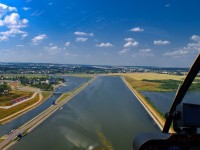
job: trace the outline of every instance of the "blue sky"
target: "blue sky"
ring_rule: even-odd
[[[197,55],[200,51],[200,0],[153,0],[149,1],[145,0],[81,0],[25,0],[21,1],[5,0],[0,0],[0,62],[34,62],[51,63],[74,64],[109,65],[164,66],[165,67],[186,67],[190,66]]]

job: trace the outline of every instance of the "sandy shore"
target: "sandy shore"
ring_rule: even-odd
[[[124,77],[122,77],[122,79],[127,86],[132,92],[136,97],[142,105],[152,118],[158,126],[160,128],[161,132],[163,128],[165,123],[165,118],[160,115],[158,111],[154,108],[152,107],[154,106],[150,105],[138,91],[132,88],[130,84],[126,81]],[[174,131],[171,127],[169,132],[171,133],[174,133]]]

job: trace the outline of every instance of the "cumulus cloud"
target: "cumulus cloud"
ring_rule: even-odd
[[[0,41],[4,41],[8,39],[6,36],[0,36]]]
[[[125,38],[126,43],[124,45],[125,48],[132,47],[134,47],[138,46],[139,43],[134,39],[132,38]]]
[[[195,55],[200,52],[200,36],[196,35],[194,35],[189,39],[193,40],[187,44],[187,46],[178,49],[173,51],[168,51],[163,54],[164,56],[177,57],[188,55]]]
[[[26,19],[20,19],[20,15],[17,13],[17,9],[14,7],[8,6],[4,4],[0,3],[0,26],[7,28],[7,30],[5,31],[0,32],[0,35],[1,39],[8,39],[10,37],[15,37],[17,35],[21,35],[22,37],[23,38],[27,36],[29,34],[26,32],[21,30],[21,28],[24,28],[28,26],[29,21]]]
[[[136,32],[143,32],[144,30],[145,29],[138,27],[134,27],[136,28],[133,28],[129,31]]]
[[[8,6],[4,4],[0,3],[0,19],[6,14],[9,12],[17,11],[17,8],[15,7]]]
[[[170,44],[170,41],[165,41],[159,40],[155,40],[154,43],[154,45],[166,45]]]
[[[66,42],[65,45],[67,47],[71,45],[71,43],[70,42]]]
[[[78,36],[93,36],[95,34],[91,33],[89,33],[77,31],[73,33]]]
[[[37,45],[45,39],[47,38],[47,35],[45,34],[41,34],[37,36],[32,39],[32,43],[33,45]]]
[[[191,40],[195,41],[200,42],[200,36],[194,35],[192,35]]]
[[[118,54],[124,54],[129,52],[131,50],[127,49],[124,49],[120,51],[119,50]]]
[[[80,37],[76,38],[76,41],[79,42],[84,42],[88,40],[88,38]]]
[[[113,44],[112,44],[108,42],[106,43],[102,43],[95,45],[98,47],[113,47]]]

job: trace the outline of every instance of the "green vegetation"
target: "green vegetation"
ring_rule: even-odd
[[[36,97],[28,101],[13,107],[8,109],[0,109],[0,119],[2,119],[19,111],[24,109],[25,108],[38,101],[39,97],[39,95],[36,95],[38,96],[34,96]]]
[[[64,93],[66,94],[62,94],[57,100],[56,103],[59,103],[64,100],[70,95],[72,94],[68,93]]]
[[[145,79],[141,81],[150,82],[159,83],[159,88],[162,89],[166,90],[167,91],[173,91],[177,90],[179,86],[182,82],[178,80],[171,80],[173,79],[165,80],[149,80]]]
[[[55,78],[48,76],[42,76],[38,77],[33,75],[28,75],[30,76],[14,76],[10,77],[6,76],[1,76],[1,79],[6,80],[4,79],[14,81],[20,81],[21,84],[25,86],[29,85],[30,86],[34,87],[47,91],[52,91],[54,89],[53,86],[54,85],[61,83],[65,82],[64,81],[64,78]]]
[[[165,91],[167,90],[160,89],[159,86],[161,84],[154,82],[150,82],[138,80],[136,80],[130,77],[126,76],[125,77],[126,81],[129,82],[130,85],[135,89],[139,91]]]
[[[32,96],[33,93],[29,92],[21,91],[11,91],[10,93],[2,95],[0,95],[0,106],[7,106],[11,105],[11,100],[22,97],[28,96],[28,97]]]
[[[4,83],[0,85],[0,95],[5,94],[4,92],[6,91],[10,91],[10,87],[5,83],[7,82],[2,82]]]
[[[32,105],[38,101],[39,99],[39,95],[36,95],[38,96],[34,96],[36,97],[28,101],[21,104],[15,106],[9,109],[0,109],[0,119],[2,119],[9,116],[14,114]],[[52,95],[52,93],[48,92],[42,92],[43,97],[42,102],[46,100],[48,97]],[[13,118],[19,115],[18,113],[18,115],[11,117]],[[1,121],[0,123],[1,125]]]
[[[197,92],[198,91],[199,93],[200,89],[200,80],[199,79],[195,79],[189,89],[190,92]]]

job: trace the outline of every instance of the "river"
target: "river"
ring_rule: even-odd
[[[6,134],[8,134],[8,132],[21,126],[48,108],[53,104],[53,101],[57,100],[60,95],[54,95],[49,98],[43,103],[37,107],[31,110],[26,113],[15,119],[10,122],[3,125],[0,125],[0,137]],[[90,79],[88,78],[84,78],[68,76],[64,76],[64,78],[66,82],[66,86],[62,86],[57,88],[55,91],[56,92],[62,93],[71,91],[71,90],[75,89],[85,82],[86,82]]]
[[[159,129],[132,93],[123,82],[120,77],[99,77],[90,84],[70,101],[63,106],[63,108],[57,111],[34,130],[10,149],[13,150],[21,150],[25,149],[32,150],[42,150],[46,149],[51,150],[92,150],[92,148],[101,145],[102,141],[109,140],[115,150],[132,150],[132,144],[133,140],[138,133],[151,132],[159,132]]]

